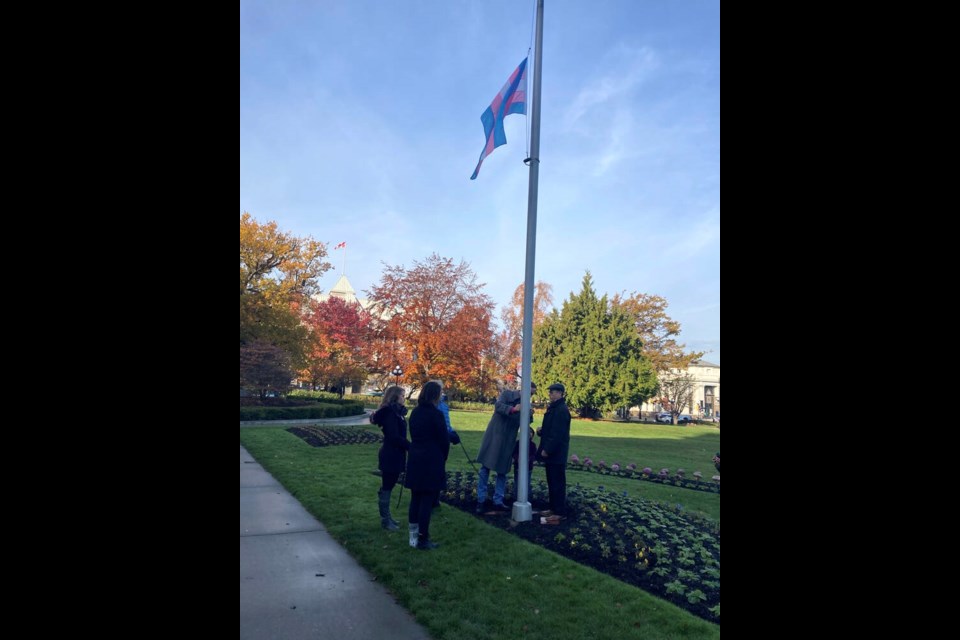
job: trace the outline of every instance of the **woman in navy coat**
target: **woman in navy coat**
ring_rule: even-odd
[[[404,485],[412,491],[409,509],[409,521],[410,545],[422,550],[434,549],[440,545],[430,541],[429,527],[433,501],[446,486],[445,463],[449,453],[450,441],[444,417],[438,407],[442,393],[442,385],[436,381],[429,381],[421,390],[417,406],[410,415],[410,436],[411,440]]]

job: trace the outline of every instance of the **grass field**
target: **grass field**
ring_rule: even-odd
[[[529,543],[495,527],[474,516],[445,505],[434,514],[431,537],[442,546],[428,553],[409,548],[405,531],[391,533],[380,528],[375,497],[380,479],[371,473],[376,469],[378,444],[313,447],[279,427],[241,428],[240,443],[320,521],[328,531],[409,610],[434,638],[490,640],[523,637],[527,640],[556,640],[566,638],[719,638],[721,629],[639,589]],[[570,453],[642,467],[699,470],[707,477],[713,474],[711,456],[721,448],[719,430],[712,427],[609,423],[574,420]],[[567,483],[594,487],[598,485],[637,496],[678,504],[720,522],[720,495],[570,470]],[[474,456],[490,415],[452,411],[451,419],[465,446],[451,449],[447,470],[473,470],[463,450]],[[400,508],[393,515],[405,529],[408,492],[404,491]],[[544,480],[542,468],[536,467],[533,480]],[[376,432],[375,427],[356,427]]]

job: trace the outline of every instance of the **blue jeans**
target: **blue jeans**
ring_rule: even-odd
[[[478,484],[477,488],[478,502],[480,505],[486,501],[488,486],[489,475],[491,470],[482,465],[479,474]],[[493,502],[499,505],[503,505],[506,487],[506,474],[497,473],[495,485],[495,492],[493,498]]]

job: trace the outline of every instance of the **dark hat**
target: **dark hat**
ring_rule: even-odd
[[[565,394],[565,388],[563,384],[559,383],[553,383],[555,384],[551,384],[548,388],[549,391],[553,391],[555,390],[560,391],[560,392]]]

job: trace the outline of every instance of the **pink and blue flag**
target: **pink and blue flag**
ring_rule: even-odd
[[[526,72],[527,58],[525,58],[511,75],[503,87],[481,117],[485,132],[486,142],[471,180],[476,179],[484,159],[498,147],[507,143],[502,121],[509,114],[526,114]]]

